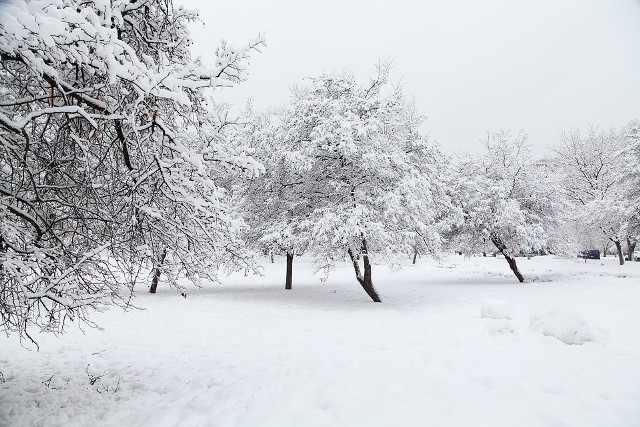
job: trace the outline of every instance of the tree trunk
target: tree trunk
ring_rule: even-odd
[[[416,264],[416,260],[418,253],[417,248],[414,247],[414,251],[412,264],[414,265]]]
[[[505,258],[510,268],[519,281],[520,283],[524,282],[524,277],[520,272],[517,266],[515,258],[508,254],[506,250],[506,246],[499,237],[492,237],[492,241],[497,248],[502,254]]]
[[[166,248],[165,248],[162,253],[158,262],[155,267],[151,284],[149,291],[151,293],[156,293],[157,289],[157,287],[161,274],[161,268],[164,262],[166,255]]]
[[[503,252],[503,254],[515,276],[516,276],[520,283],[524,282],[524,278],[520,272],[517,266],[515,258],[512,257]]]
[[[294,255],[288,252],[286,254],[287,265],[286,266],[286,274],[285,289],[289,290],[292,289],[292,267],[294,256]]]
[[[627,247],[628,259],[629,261],[633,261],[633,253],[634,253],[637,242],[635,241],[632,242],[631,239],[627,238]]]
[[[371,266],[368,255],[363,255],[364,269],[364,280],[361,284],[366,293],[369,295],[374,302],[382,302],[381,298],[380,298],[375,289],[372,282],[372,271]]]
[[[614,242],[617,252],[619,260],[619,264],[622,265],[624,265],[625,260],[624,259],[624,255],[621,244],[619,240],[615,240]]]
[[[364,264],[364,276],[362,275],[357,257],[354,254],[351,249],[348,249],[348,253],[352,261],[357,279],[365,291],[374,302],[382,302],[373,285],[372,280],[372,271],[371,266],[366,248],[366,242],[363,238],[362,245],[363,252],[362,256]]]

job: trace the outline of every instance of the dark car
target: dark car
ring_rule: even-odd
[[[584,250],[578,253],[577,257],[587,259],[600,259],[600,250],[594,249],[590,249],[592,250]]]

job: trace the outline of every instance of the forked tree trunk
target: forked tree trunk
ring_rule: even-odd
[[[158,262],[154,268],[154,271],[152,280],[151,285],[149,291],[151,293],[156,293],[158,284],[161,274],[161,268],[164,262],[166,255],[166,249],[164,249],[162,253]]]
[[[286,274],[285,289],[289,290],[292,289],[292,267],[294,256],[294,255],[288,252],[286,254],[287,265],[286,266]]]
[[[497,248],[502,254],[505,258],[510,268],[519,281],[520,283],[524,282],[524,277],[520,272],[517,266],[515,258],[508,254],[506,246],[499,237],[492,237],[491,241],[492,241]]]
[[[624,255],[621,244],[619,240],[613,240],[614,243],[617,251],[619,262],[620,265],[624,265],[625,260],[624,259]]]
[[[362,255],[364,267],[364,275],[362,274],[357,257],[354,254],[351,249],[347,250],[353,264],[357,280],[361,285],[365,291],[374,302],[382,302],[373,285],[372,280],[372,271],[365,240],[363,238],[362,243],[362,248],[363,252]]]
[[[627,238],[627,249],[628,257],[627,257],[629,261],[633,261],[633,253],[634,253],[637,242],[635,241],[632,242],[631,239]]]

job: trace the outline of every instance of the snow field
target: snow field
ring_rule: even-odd
[[[484,299],[481,304],[481,318],[500,319],[511,319],[511,315],[509,311],[508,303],[498,300]]]
[[[94,317],[105,331],[72,329],[62,338],[39,336],[40,352],[24,350],[14,339],[3,338],[0,348],[0,368],[6,381],[0,384],[0,425],[21,426],[91,425],[96,426],[465,426],[636,426],[640,417],[640,282],[640,264],[615,265],[614,258],[587,264],[547,257],[519,261],[524,275],[543,280],[518,285],[503,259],[451,257],[442,265],[426,260],[392,275],[385,266],[374,266],[374,281],[385,302],[379,305],[369,301],[345,263],[322,285],[308,260],[295,258],[293,291],[283,290],[284,263],[265,264],[266,277],[234,276],[217,286],[191,290],[187,299],[164,287],[154,296],[141,291],[135,303],[146,309],[127,312],[112,310]]]

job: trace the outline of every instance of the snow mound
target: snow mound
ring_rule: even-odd
[[[481,305],[481,318],[500,319],[510,319],[512,318],[510,313],[509,306],[505,301],[489,299],[483,299]]]
[[[532,314],[530,320],[530,328],[547,336],[551,336],[569,345],[580,345],[589,341],[595,341],[597,337],[596,332],[583,316],[574,313],[570,313],[560,308],[553,308]]]

